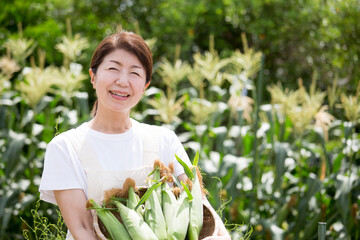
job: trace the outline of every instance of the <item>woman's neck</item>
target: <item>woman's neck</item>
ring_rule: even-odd
[[[123,133],[127,131],[131,128],[132,124],[129,116],[130,112],[114,112],[110,113],[108,112],[106,113],[101,111],[96,113],[95,117],[89,122],[89,127],[94,130],[104,133],[109,134],[116,134]]]

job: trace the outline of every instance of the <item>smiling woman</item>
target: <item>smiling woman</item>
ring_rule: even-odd
[[[92,119],[76,128],[57,135],[48,145],[45,155],[44,169],[39,190],[41,199],[58,205],[68,229],[67,239],[96,239],[91,213],[85,207],[88,199],[92,199],[99,204],[103,202],[105,192],[110,189],[122,187],[124,182],[127,178],[132,178],[137,186],[144,186],[149,173],[153,170],[154,161],[158,159],[167,167],[172,161],[174,165],[174,174],[184,183],[187,179],[183,168],[178,162],[175,156],[181,158],[188,166],[192,165],[179,139],[172,130],[161,127],[140,123],[130,118],[130,111],[140,100],[151,79],[152,69],[152,56],[149,48],[141,37],[133,33],[122,31],[104,39],[95,50],[91,62],[89,71],[92,85],[96,92],[98,98],[94,106]],[[230,239],[228,232],[218,231]],[[225,229],[224,225],[220,223],[219,228]]]
[[[97,73],[98,69],[102,67],[115,74],[124,68],[126,64],[132,75],[138,75],[139,78],[144,78],[145,80],[146,87],[150,84],[152,72],[152,67],[153,61],[151,52],[149,48],[143,40],[143,39],[134,34],[130,34],[123,31],[123,32],[109,36],[100,43],[93,54],[90,65],[90,73],[93,83],[93,76]],[[96,100],[92,113],[94,117],[97,113],[98,103]],[[120,51],[118,55],[112,52],[115,50]],[[121,58],[121,53],[125,54],[124,58]],[[130,56],[131,60],[126,58],[126,57]]]
[[[96,91],[98,98],[96,110],[97,114],[105,115],[114,120],[122,116],[127,117],[129,116],[130,110],[133,107],[139,102],[146,87],[146,71],[136,56],[122,49],[117,49],[106,56],[98,67],[95,75],[92,69],[90,71],[92,85]],[[96,124],[99,119],[95,117],[92,124]]]

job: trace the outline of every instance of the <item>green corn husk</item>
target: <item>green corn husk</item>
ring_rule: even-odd
[[[181,220],[183,224],[178,224],[175,226],[174,237],[176,237],[176,239],[185,239],[188,229],[190,220],[190,216],[189,207],[190,204],[188,196],[184,190],[180,195],[180,196],[177,200],[177,207],[176,218]]]
[[[102,208],[100,204],[96,203],[94,200],[90,199],[89,202],[93,205],[98,217],[99,217],[102,222],[113,240],[130,240],[132,239],[126,229],[123,225],[108,209]]]
[[[162,192],[162,207],[164,216],[166,223],[166,229],[168,237],[168,240],[173,239],[177,239],[171,237],[174,236],[175,226],[177,223],[177,219],[174,217],[176,212],[177,202],[176,198],[173,193],[170,187],[165,187]],[[179,224],[181,221],[180,219]]]
[[[151,174],[153,175],[153,179],[155,182],[159,182],[161,178],[161,172],[160,174],[161,168],[162,162],[161,164],[160,160],[156,160],[154,163],[154,169],[152,173]],[[156,192],[158,199],[160,203],[161,206],[162,202],[161,204],[162,200],[161,193],[161,188],[157,188],[153,190]],[[150,182],[149,183],[150,185]]]
[[[114,202],[117,207],[125,227],[132,239],[153,240],[158,240],[158,239],[152,230],[149,226],[142,218],[142,217],[137,214],[136,211],[127,207],[120,202],[116,201],[114,201]]]
[[[166,224],[162,210],[162,207],[159,201],[156,189],[160,189],[160,187],[157,187],[151,194],[148,199],[145,203],[145,212],[144,217],[145,221],[153,231],[158,238],[160,240],[167,240]]]
[[[127,207],[131,209],[135,209],[135,208],[138,204],[140,200],[140,197],[136,194],[134,189],[133,187],[129,187],[127,203]],[[144,213],[141,208],[139,207],[136,211],[142,218]]]
[[[190,217],[187,238],[190,240],[198,240],[203,223],[203,211],[202,194],[202,190],[199,178],[197,174],[197,166],[199,158],[199,152],[197,152],[194,158],[191,170],[176,154],[175,156],[178,161],[183,167],[186,175],[191,180],[192,184],[191,194],[193,198],[190,203]]]
[[[193,197],[193,199],[190,203],[190,218],[188,232],[188,239],[191,240],[198,240],[203,223],[203,211],[202,194],[202,190],[201,188],[199,179],[197,175],[197,167],[193,166],[192,171],[194,178],[192,181],[192,186],[191,193]]]
[[[176,199],[170,187],[166,187],[162,192],[163,200],[163,210],[165,219],[167,226],[167,230],[168,240],[184,240],[186,236],[189,223],[189,199],[185,191],[183,191],[178,199]]]

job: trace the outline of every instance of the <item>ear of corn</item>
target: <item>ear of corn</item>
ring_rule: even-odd
[[[181,224],[176,224],[174,233],[174,237],[176,237],[176,239],[185,239],[188,230],[190,218],[189,204],[190,204],[188,197],[188,195],[183,191],[180,195],[180,196],[177,200],[177,207],[176,218],[181,220]]]
[[[151,193],[151,194],[148,199],[145,203],[145,211],[144,218],[146,222],[150,227],[158,238],[160,240],[167,240],[166,224],[163,213],[161,204],[160,204],[157,193],[156,189]],[[160,189],[160,187],[156,188]]]
[[[178,238],[171,238],[174,234],[175,229],[174,229],[178,219],[175,216],[177,204],[177,201],[175,197],[170,188],[171,187],[165,187],[165,188],[162,192],[162,200],[163,198],[162,207],[164,216],[166,223],[166,227],[168,238],[169,240],[172,239],[174,240]],[[183,222],[179,219],[179,224]]]
[[[136,194],[134,188],[132,187],[130,187],[128,192],[127,207],[131,209],[135,209],[135,208],[140,201],[140,197]],[[136,212],[141,216],[143,217],[143,212],[141,208],[137,208]]]
[[[185,184],[179,181],[175,175],[172,167],[166,168],[159,160],[155,161],[154,170],[148,175],[153,177],[148,179],[147,186],[147,190],[141,198],[135,192],[136,187],[133,180],[129,179],[121,191],[126,199],[126,206],[116,198],[112,198],[120,214],[123,223],[123,227],[128,235],[128,238],[120,237],[111,235],[112,240],[123,239],[147,239],[152,240],[156,239],[163,240],[198,240],[203,224],[203,193],[202,178],[197,167],[199,155],[197,152],[192,165],[188,166],[177,155],[176,158],[183,167],[188,178]],[[121,223],[108,211],[117,222]],[[171,187],[175,183],[178,187]],[[100,218],[103,222],[108,220]]]
[[[108,232],[113,240],[131,240],[131,238],[124,226],[118,220],[108,209],[102,208],[100,204],[96,203],[94,200],[90,199],[90,202],[94,207],[99,218],[100,218]]]
[[[203,223],[203,209],[202,196],[202,192],[199,180],[197,175],[196,168],[197,167],[193,167],[192,170],[194,177],[191,193],[193,197],[193,199],[190,203],[190,219],[188,233],[189,240],[197,240],[201,231]]]
[[[161,160],[156,160],[154,163],[153,179],[155,182],[159,182],[161,178],[161,167],[163,167],[163,164],[159,161]],[[161,205],[162,200],[161,195],[161,188],[156,188],[154,191],[156,192],[158,199]]]
[[[191,170],[177,155],[176,157],[179,162],[183,167],[185,172],[188,177],[192,182],[191,194],[193,198],[190,203],[190,215],[188,231],[188,236],[187,234],[189,240],[198,240],[200,232],[202,228],[203,222],[203,213],[202,194],[202,190],[199,178],[197,174],[197,165],[199,157],[199,152],[197,152],[194,158],[193,163]]]
[[[163,202],[164,216],[166,221],[167,227],[168,240],[184,240],[186,236],[189,223],[189,200],[185,191],[181,192],[179,197],[177,200],[169,187],[162,191],[163,198]]]
[[[158,239],[152,230],[147,223],[143,220],[141,216],[140,216],[132,209],[130,209],[121,203],[115,200],[115,204],[117,207],[125,227],[132,239],[153,240],[158,240]]]

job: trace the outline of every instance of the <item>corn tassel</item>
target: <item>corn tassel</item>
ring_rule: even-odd
[[[102,222],[113,240],[131,240],[131,238],[129,234],[121,222],[107,209],[102,208],[100,204],[96,203],[94,200],[90,199],[89,202],[93,205],[98,217],[99,217]]]
[[[158,240],[158,239],[152,230],[149,226],[142,218],[142,217],[137,214],[135,210],[127,208],[126,206],[121,203],[115,200],[115,204],[117,207],[125,227],[127,230],[132,239],[153,240]]]

